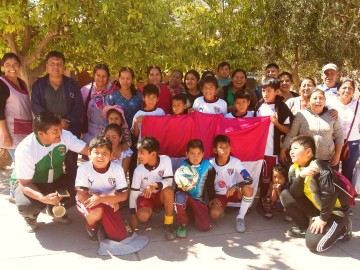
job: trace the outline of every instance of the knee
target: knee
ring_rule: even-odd
[[[92,209],[92,210],[89,214],[89,218],[93,219],[97,221],[101,219],[103,215],[103,208],[99,207],[98,208]]]
[[[174,190],[170,187],[168,187],[162,190],[162,191],[164,198],[168,199],[169,198],[173,199],[174,197]]]
[[[185,192],[180,191],[176,193],[175,198],[175,202],[176,204],[180,204],[182,205],[186,204],[187,198],[187,196]]]
[[[280,200],[282,204],[285,208],[289,206],[292,200],[293,202],[294,200],[290,192],[286,189],[282,191],[280,195]]]
[[[223,210],[222,208],[218,209],[211,208],[210,211],[210,215],[213,220],[217,220],[220,219],[221,215],[222,217]]]
[[[243,196],[250,197],[254,196],[253,195],[253,189],[251,185],[247,185],[242,188],[242,192]]]
[[[148,211],[144,209],[138,209],[137,213],[137,217],[140,222],[144,223],[146,222],[150,219],[151,215],[150,211]]]

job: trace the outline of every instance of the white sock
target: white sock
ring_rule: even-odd
[[[253,197],[247,197],[243,196],[242,199],[241,205],[239,211],[239,215],[238,213],[237,218],[239,218],[244,219],[245,215],[246,214],[248,209],[251,205],[253,200]]]

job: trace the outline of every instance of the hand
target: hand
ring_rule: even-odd
[[[127,151],[130,147],[128,143],[123,143],[120,145],[121,147],[122,152]]]
[[[114,209],[114,213],[115,212],[119,210],[119,203],[112,203],[114,204],[108,204]]]
[[[322,220],[321,219],[319,216],[312,218],[312,222],[310,226],[310,231],[315,234],[322,233],[323,233],[325,225],[327,224],[327,222]]]
[[[70,125],[70,121],[66,119],[61,119],[61,125],[62,129],[67,130],[68,129]]]
[[[91,208],[99,204],[100,202],[101,204],[101,197],[97,194],[92,194],[92,196],[86,200],[84,204],[86,208]]]
[[[212,205],[218,206],[221,207],[221,203],[219,199],[217,198],[215,198],[209,202],[209,206],[212,207]]]
[[[287,156],[286,153],[287,149],[286,148],[282,148],[280,152],[279,159],[280,163],[285,164],[286,164],[287,160]]]
[[[134,231],[137,229],[138,221],[136,214],[132,214],[131,216],[130,225],[131,228],[133,232]]]
[[[331,166],[335,166],[339,164],[340,160],[340,156],[336,154],[332,155],[334,156],[329,160],[329,162]]]
[[[338,117],[338,111],[334,109],[330,109],[332,110],[329,110],[329,114],[332,119],[337,119]]]
[[[275,113],[274,111],[270,117],[271,122],[274,124],[277,122],[278,122],[278,116],[276,110]]]
[[[140,116],[134,121],[137,123],[142,123],[144,118],[144,116]]]
[[[190,108],[188,110],[188,114],[193,113],[195,110],[196,109]]]
[[[143,196],[146,198],[150,198],[152,194],[156,187],[152,184],[149,185],[145,188],[143,192]]]
[[[186,187],[180,186],[178,184],[178,188],[186,192],[194,188],[194,186],[190,186]]]
[[[59,197],[57,193],[58,192],[53,192],[55,193],[51,193],[43,197],[41,201],[42,203],[52,205],[59,205],[62,198]]]
[[[319,171],[319,169],[317,165],[313,163],[311,163],[313,164],[307,167],[302,170],[301,170],[300,175],[303,179],[304,178],[308,176],[311,176],[316,175]]]
[[[280,183],[276,182],[273,184],[273,190],[274,190],[278,193],[280,193],[282,189],[282,185]]]
[[[232,186],[234,187],[229,188],[226,192],[226,197],[230,197],[235,193],[236,189],[236,187]]]

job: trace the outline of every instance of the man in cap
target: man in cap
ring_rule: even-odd
[[[327,63],[322,69],[322,73],[321,77],[323,81],[323,83],[319,85],[320,89],[324,90],[325,93],[327,97],[332,96],[338,96],[337,87],[337,82],[340,77],[340,73],[338,69],[337,65],[336,65],[332,63]]]

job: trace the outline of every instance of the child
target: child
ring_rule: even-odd
[[[202,90],[203,96],[199,97],[195,100],[191,111],[195,110],[203,113],[212,114],[221,114],[225,115],[227,112],[227,103],[223,100],[217,97],[216,94],[218,86],[217,78],[210,76],[203,78],[202,85]]]
[[[172,111],[173,115],[180,115],[187,114],[187,98],[186,94],[182,93],[171,96],[172,97]]]
[[[101,222],[104,228],[106,236],[111,240],[120,241],[127,237],[127,231],[119,212],[119,202],[125,201],[128,196],[128,191],[127,184],[123,170],[119,163],[110,162],[112,149],[112,142],[103,136],[99,136],[91,140],[89,147],[89,161],[81,164],[77,171],[75,187],[77,194],[76,201],[79,212],[85,217],[86,223],[86,229],[91,241],[98,243],[99,241],[97,236],[98,228],[98,223]]]
[[[213,150],[217,157],[211,159],[210,162],[216,171],[215,184],[214,184],[216,193],[215,198],[210,203],[210,214],[213,219],[219,219],[224,213],[224,209],[228,202],[241,202],[239,213],[236,218],[236,231],[241,233],[245,231],[244,217],[253,200],[253,189],[251,185],[253,181],[251,177],[239,159],[235,158],[230,155],[231,150],[231,146],[229,137],[225,135],[217,135],[214,140]]]
[[[122,167],[124,171],[125,176],[127,175],[130,164],[131,158],[133,151],[128,147],[127,146],[128,150],[123,150],[127,148],[123,146],[126,143],[122,141],[123,134],[122,136],[123,129],[117,124],[109,124],[105,129],[104,136],[109,139],[112,143],[112,160],[115,162],[119,163]]]
[[[159,89],[153,84],[148,84],[144,87],[143,92],[143,100],[145,104],[144,110],[140,110],[134,115],[132,124],[131,131],[135,137],[138,137],[138,141],[141,141],[141,123],[143,122],[144,116],[156,115],[160,116],[165,115],[165,113],[162,108],[157,108],[157,103],[159,99]]]
[[[121,106],[117,105],[113,105],[113,106],[108,105],[103,108],[102,113],[104,118],[107,119],[108,124],[116,124],[120,126],[121,126],[122,130],[123,138],[122,137],[123,141],[125,144],[121,144],[125,151],[126,150],[130,148],[128,147],[131,147],[132,143],[130,131],[127,122],[125,121],[125,117],[124,112]]]
[[[250,105],[251,100],[250,95],[248,92],[244,91],[239,91],[235,93],[234,98],[234,102],[235,110],[225,115],[225,118],[236,118],[251,117],[255,116],[253,111],[248,111],[248,109]]]
[[[305,238],[306,246],[313,252],[322,252],[334,245],[337,240],[349,240],[352,235],[352,226],[348,214],[349,208],[347,195],[342,189],[338,188],[341,184],[339,179],[333,172],[328,162],[317,159],[315,159],[316,148],[314,139],[309,136],[297,136],[291,140],[291,147],[290,154],[293,164],[290,168],[289,173],[289,188],[282,191],[281,196],[281,201],[289,214],[293,219],[297,227],[292,228],[287,232],[289,236],[301,238]]]
[[[165,235],[168,240],[172,240],[176,238],[175,228],[173,222],[173,217],[174,191],[172,187],[173,183],[173,175],[171,161],[169,157],[165,155],[159,155],[160,146],[156,138],[150,136],[146,136],[138,144],[138,158],[140,163],[135,169],[131,187],[130,200],[129,200],[131,215],[131,226],[134,231],[137,227],[137,219],[144,223],[150,219],[154,208],[159,208],[164,206],[165,210],[165,216],[164,220],[165,228]]]
[[[280,195],[282,191],[287,188],[288,178],[288,173],[286,167],[282,165],[278,164],[278,165],[274,166],[272,170],[272,180],[270,184],[270,187],[268,196],[263,198],[263,207],[265,211],[265,217],[270,219],[274,216],[274,211],[278,211],[285,212],[285,216],[284,220],[288,222],[292,222],[292,218],[286,214],[286,212],[280,200]]]
[[[268,194],[272,169],[278,162],[278,157],[280,150],[281,136],[283,136],[289,132],[291,123],[293,119],[293,116],[290,110],[282,100],[280,93],[280,80],[272,77],[266,77],[262,82],[262,93],[263,97],[256,106],[255,111],[255,116],[270,116],[271,121],[268,134],[265,152],[264,161],[265,161],[260,178],[260,191],[259,200],[257,206],[257,210],[263,211],[262,199]]]
[[[208,202],[214,199],[215,193],[214,187],[215,171],[209,161],[203,158],[204,156],[204,147],[202,141],[197,139],[193,139],[188,142],[186,151],[187,159],[182,162],[181,166],[190,166],[198,172],[199,176],[197,184],[189,190],[178,187],[180,189],[175,196],[175,204],[177,215],[176,217],[178,226],[176,233],[178,237],[185,238],[187,234],[188,215],[186,209],[187,205],[190,207],[194,215],[194,224],[200,231],[208,231],[211,226],[208,206],[207,205]]]

